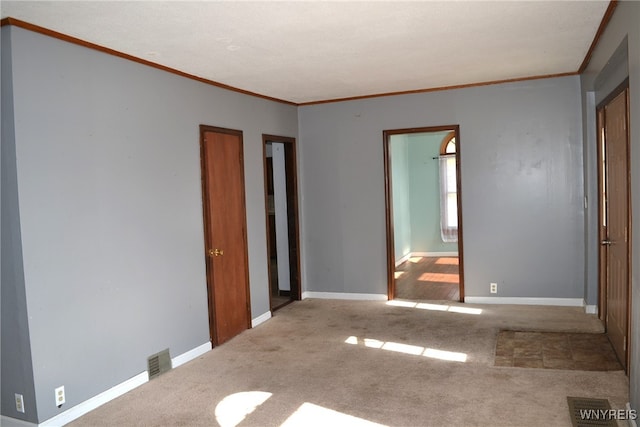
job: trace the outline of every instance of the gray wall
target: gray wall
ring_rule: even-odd
[[[297,108],[224,90],[17,28],[11,28],[17,179],[27,308],[39,422],[43,421],[145,370],[147,356],[169,347],[173,357],[209,341],[200,177],[199,123],[244,130],[245,169],[252,317],[269,311],[262,148],[261,133],[297,137]],[[54,407],[53,390],[62,384],[66,386],[67,404],[61,409]]]
[[[11,35],[8,26],[1,29],[2,55],[1,70],[2,76],[1,93],[2,107],[1,178],[1,285],[0,293],[1,309],[1,395],[1,413],[16,418],[37,423],[37,416],[26,301],[18,204],[12,83],[11,54]],[[22,394],[26,410],[24,414],[16,412],[15,393]]]
[[[631,348],[630,397],[633,409],[640,410],[640,249],[640,192],[638,188],[640,181],[640,25],[640,2],[624,1],[618,3],[615,13],[602,36],[582,77],[583,106],[585,126],[595,127],[592,102],[588,101],[596,95],[599,99],[603,90],[599,90],[595,95],[593,83],[613,56],[616,50],[627,37],[628,47],[628,69],[630,93],[630,110],[632,206],[632,279]],[[597,261],[597,239],[591,238],[586,248],[587,262],[595,265]],[[585,133],[585,151],[592,153],[595,148],[595,133]],[[588,182],[596,182],[594,160],[586,170]],[[608,88],[615,84],[614,80],[619,79],[618,73],[612,72]],[[597,228],[597,216],[595,222],[586,232],[591,236]],[[592,183],[590,187],[590,198],[594,200],[598,197]],[[592,202],[589,207],[593,209],[597,206]],[[597,285],[597,277],[590,280]]]
[[[584,298],[584,228],[580,86],[579,77],[573,76],[473,88],[306,106],[299,108],[300,144],[304,194],[310,195],[302,201],[304,250],[307,259],[305,277],[308,290],[386,294],[386,254],[382,131],[388,129],[459,124],[461,160],[466,296],[489,296],[489,282],[499,282],[499,296]]]

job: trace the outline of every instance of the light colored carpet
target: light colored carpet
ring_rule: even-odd
[[[500,329],[580,332],[602,332],[602,324],[594,315],[586,315],[581,308],[478,305],[443,302],[417,304],[401,301],[375,302],[322,300],[304,300],[283,308],[270,320],[189,363],[167,373],[75,421],[72,426],[229,426],[330,425],[453,426],[571,426],[566,396],[608,398],[613,408],[623,408],[628,399],[628,380],[623,371],[597,372],[501,367],[493,367],[497,333]]]

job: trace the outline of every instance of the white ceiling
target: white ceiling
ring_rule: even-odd
[[[610,1],[354,1],[266,1],[256,2],[234,1],[4,1],[0,3],[2,18],[12,17],[191,74],[244,90],[297,103],[452,86],[572,72],[577,71],[585,57]]]

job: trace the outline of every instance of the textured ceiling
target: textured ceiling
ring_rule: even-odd
[[[575,72],[584,60],[608,6],[608,1],[417,1],[409,2],[385,1],[330,2],[312,1],[283,2],[275,1],[250,2],[238,1],[108,1],[4,1],[0,3],[2,18],[12,17],[200,77],[251,92],[297,103],[462,85],[519,78]]]

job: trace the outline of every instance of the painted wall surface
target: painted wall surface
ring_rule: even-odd
[[[629,379],[631,404],[634,409],[640,410],[640,252],[640,214],[640,192],[638,188],[640,181],[640,25],[640,3],[632,1],[619,2],[611,20],[599,41],[587,68],[582,76],[583,110],[585,126],[595,126],[590,99],[594,97],[594,90],[593,83],[626,37],[628,44],[628,68],[630,95],[630,141],[632,200],[632,253],[631,268],[632,272],[631,295],[632,308],[631,313],[631,366]],[[586,249],[587,262],[597,264],[597,250],[592,247],[598,243],[596,239],[591,238]],[[595,146],[595,133],[587,133],[584,140],[585,149],[592,153]],[[596,182],[595,161],[590,161],[590,167],[586,170],[589,182]],[[590,187],[590,197],[593,201],[597,196],[592,183]],[[597,227],[597,220],[586,233],[593,235],[593,227]],[[597,209],[597,205],[592,202],[588,205],[590,210]],[[589,282],[597,284],[597,278],[592,278]],[[596,93],[595,97],[599,98],[601,94]]]
[[[297,107],[235,93],[24,30],[11,28],[17,179],[26,297],[38,415],[41,422],[143,371],[148,356],[169,346],[173,357],[209,341],[200,173],[199,124],[243,130],[252,318],[269,311],[262,141],[262,133],[297,136]],[[54,406],[53,389],[61,385],[66,387],[67,403],[60,410]]]
[[[440,223],[440,184],[439,161],[432,158],[439,156],[442,140],[448,132],[441,132],[430,134],[411,134],[407,136],[409,143],[410,196],[411,204],[411,242],[412,252],[457,252],[458,248],[457,243],[446,243],[442,241]]]
[[[0,170],[1,174],[1,241],[0,308],[1,320],[0,375],[2,379],[0,396],[1,400],[1,414],[33,423],[37,422],[37,415],[26,302],[17,188],[16,154],[13,105],[11,34],[9,27],[2,27],[1,32],[1,116],[2,121]],[[23,395],[25,413],[20,413],[16,410],[15,393]]]
[[[445,91],[305,106],[299,109],[300,145],[304,194],[311,195],[302,200],[304,252],[307,259],[305,275],[308,290],[318,291],[386,294],[386,253],[382,130],[460,124],[460,138],[466,291],[467,296],[489,296],[489,282],[499,283],[499,296],[577,298],[584,297],[584,228],[580,86],[579,76],[566,77]]]
[[[408,141],[406,135],[392,135],[390,138],[391,153],[392,191],[394,223],[394,242],[395,260],[398,261],[411,252],[411,215]]]

